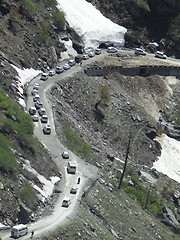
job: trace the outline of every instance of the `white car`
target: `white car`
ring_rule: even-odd
[[[82,56],[82,59],[85,60],[89,59],[89,56],[86,54]]]
[[[157,51],[155,55],[155,57],[163,59],[166,59],[167,57],[163,52]]]
[[[62,202],[62,207],[69,207],[71,203],[71,201],[68,197],[66,200],[65,198]]]
[[[107,50],[108,53],[116,53],[117,51],[118,50],[114,47],[108,47]]]
[[[94,57],[95,55],[95,53],[93,52],[89,52],[88,55],[90,58]]]
[[[58,74],[63,72],[64,70],[64,68],[60,66],[56,67],[56,73]]]
[[[35,83],[33,86],[33,89],[38,90],[40,86],[40,84],[39,83]]]
[[[62,157],[65,159],[69,159],[69,153],[65,151],[65,152],[62,153]]]
[[[55,71],[51,70],[50,72],[49,70],[49,76],[54,76],[55,75]]]
[[[44,81],[46,81],[48,78],[48,74],[46,73],[42,73],[41,78],[40,79]]]
[[[34,122],[38,122],[39,118],[38,115],[34,115],[33,114],[32,119]]]
[[[69,64],[65,64],[63,67],[65,71],[66,70],[70,69],[70,65]]]
[[[42,115],[41,118],[41,122],[43,123],[47,123],[48,122],[48,118],[47,115]]]
[[[50,125],[46,125],[43,129],[43,133],[46,134],[50,135],[51,133],[51,129]]]
[[[143,49],[139,48],[136,48],[134,54],[137,55],[144,55],[145,57],[146,53]]]
[[[73,66],[76,64],[76,61],[72,59],[73,60],[69,60],[68,64],[72,67]]]
[[[95,51],[96,56],[97,55],[101,54],[101,49],[99,48],[98,47]]]

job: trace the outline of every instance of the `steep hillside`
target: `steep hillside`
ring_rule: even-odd
[[[175,55],[176,57],[180,57],[180,50],[179,46],[180,38],[180,27],[179,23],[180,19],[179,10],[179,2],[175,3],[175,0],[169,5],[169,1],[159,0],[160,1],[150,0],[140,0],[142,1],[134,0],[112,0],[114,1],[109,0],[103,1],[99,0],[97,1],[89,0],[89,2],[93,3],[102,13],[113,21],[127,28],[127,33],[125,37],[126,41],[126,47],[133,47],[142,46],[151,51],[155,51],[155,45],[149,45],[150,42],[157,42],[159,45],[158,49],[164,51],[170,55]]]
[[[54,114],[57,133],[60,140],[75,153],[98,167],[101,175],[100,179],[92,184],[92,188],[86,190],[82,198],[79,212],[76,216],[76,221],[61,229],[55,235],[44,239],[101,239],[138,239],[139,234],[146,239],[178,239],[180,217],[179,212],[179,185],[151,169],[153,163],[161,153],[161,147],[154,137],[163,132],[158,123],[159,111],[162,110],[168,122],[175,122],[178,127],[180,123],[179,94],[179,84],[175,81],[174,85],[168,82],[167,78],[158,76],[140,77],[121,76],[118,72],[109,73],[104,77],[88,77],[82,72],[70,78],[66,79],[51,88],[51,100],[54,107]],[[48,182],[55,176],[60,179],[61,175],[47,150],[33,135],[34,126],[31,118],[16,102],[19,95],[17,73],[11,64],[21,68],[31,68],[47,71],[58,64],[62,54],[66,49],[60,38],[67,41],[70,37],[77,52],[81,54],[83,45],[78,35],[65,23],[64,14],[57,10],[55,0],[1,0],[0,5],[0,88],[0,142],[0,223],[10,226],[20,222],[26,223],[36,220],[43,212],[50,202],[54,202],[59,192],[55,187],[52,198],[44,200],[38,190],[44,187],[40,179],[42,175]],[[108,17],[128,29],[126,36],[126,47],[143,46],[153,52],[156,48],[147,44],[151,41],[157,41],[160,45],[160,49],[176,56],[180,56],[179,45],[179,26],[180,18],[178,10],[167,1],[105,0],[89,0]],[[128,160],[128,170],[125,177],[125,182],[121,192],[116,191],[123,168],[123,163],[130,134],[131,132],[131,149]],[[150,205],[145,206],[149,188],[152,193],[150,200]],[[105,91],[105,101],[100,100],[102,91]],[[27,94],[25,90],[22,97],[26,100]],[[118,215],[119,210],[125,214]],[[114,64],[110,59],[108,64]],[[162,220],[168,227],[162,224]]]

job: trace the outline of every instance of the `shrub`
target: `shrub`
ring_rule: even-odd
[[[39,13],[38,12],[37,8],[34,3],[30,0],[23,0],[25,6],[29,11],[34,13],[35,14]]]
[[[50,23],[46,22],[42,22],[41,25],[42,23],[42,27],[39,31],[36,36],[38,42],[39,41],[42,43],[47,41],[45,40],[47,40],[49,36],[48,32],[50,25]]]
[[[8,171],[12,172],[16,171],[18,168],[18,164],[15,157],[14,156],[11,151],[11,147],[12,147],[9,142],[7,138],[1,133],[0,134],[0,169],[4,170],[2,171],[10,172]]]
[[[54,20],[55,24],[58,29],[63,29],[63,28],[65,24],[65,20],[64,13],[59,11],[55,13],[54,16]]]
[[[82,157],[82,158],[87,160],[91,158],[93,154],[93,151],[89,145],[87,144],[72,131],[68,123],[64,124],[64,132],[66,139],[66,143],[67,147],[73,151],[78,155]]]
[[[28,204],[32,202],[34,200],[35,196],[35,194],[32,187],[29,183],[25,183],[27,184],[24,184],[20,192],[20,196],[23,201]]]

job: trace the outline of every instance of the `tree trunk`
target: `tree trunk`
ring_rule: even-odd
[[[123,173],[122,173],[118,187],[118,189],[120,189],[122,184],[123,179],[126,169],[127,162],[130,148],[131,136],[131,132],[130,134],[128,144],[126,154],[124,166]]]

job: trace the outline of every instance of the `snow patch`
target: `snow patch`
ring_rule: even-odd
[[[161,153],[161,155],[156,162],[153,163],[153,168],[154,168],[158,171],[166,175],[170,178],[180,183],[180,142],[176,140],[171,138],[164,134],[163,133],[161,137],[156,137],[156,140],[160,143],[162,148]]]
[[[57,8],[65,13],[66,22],[67,21],[71,28],[73,28],[76,32],[83,40],[86,48],[91,47],[95,48],[102,42],[108,41],[112,42],[116,46],[123,46],[125,41],[124,40],[124,35],[127,29],[119,25],[114,23],[110,20],[102,15],[100,11],[96,9],[93,5],[85,0],[57,0]]]
[[[36,70],[32,68],[28,69],[29,68],[25,69],[26,68],[22,69],[21,69],[12,64],[10,65],[16,70],[18,74],[18,75],[17,79],[18,77],[17,85],[16,87],[18,92],[22,95],[23,95],[23,88],[25,84],[29,82],[36,76],[41,73],[42,73],[42,71]],[[23,106],[24,107],[26,107],[25,100],[24,102],[23,96],[18,99],[19,104]]]
[[[53,176],[49,178],[52,180],[47,180],[44,176],[40,175],[36,170],[32,168],[29,161],[27,160],[26,159],[25,164],[23,164],[24,169],[25,169],[39,179],[39,180],[43,185],[43,189],[42,189],[36,185],[34,184],[32,184],[35,189],[40,193],[42,197],[41,198],[42,201],[44,202],[46,198],[47,198],[52,195],[55,183],[56,184],[59,180],[60,182],[60,178],[56,176]]]

